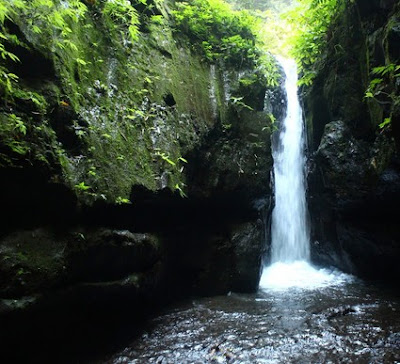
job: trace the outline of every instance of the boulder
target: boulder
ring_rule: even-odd
[[[109,282],[114,282],[118,285],[133,286],[140,289],[141,279],[138,275],[134,280],[134,275],[150,271],[160,259],[160,245],[158,237],[152,234],[142,234],[132,233],[126,230],[112,230],[103,228],[89,229],[76,229],[66,232],[62,232],[46,228],[39,228],[34,230],[16,231],[1,238],[0,245],[0,270],[1,274],[0,293],[3,309],[19,309],[29,304],[37,303],[45,296],[55,295],[74,286],[85,284],[102,286],[104,290],[112,287]]]
[[[378,185],[383,183],[385,173],[390,173],[388,169],[395,154],[395,142],[389,133],[379,133],[374,140],[368,142],[354,137],[349,127],[342,121],[333,121],[326,125],[318,149],[310,159],[310,180],[315,182],[315,177],[319,174],[323,189],[331,204],[337,209],[343,209],[350,208],[368,197],[372,197],[377,191]],[[318,187],[312,181],[311,187]]]
[[[233,258],[234,263],[233,268],[232,291],[239,292],[254,292],[257,290],[263,267],[262,260],[266,252],[265,235],[266,227],[262,220],[258,220],[257,222],[248,223],[237,226],[232,232]]]

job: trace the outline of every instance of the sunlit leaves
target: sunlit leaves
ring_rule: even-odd
[[[368,87],[364,95],[364,99],[365,99],[387,107],[384,108],[386,115],[390,114],[390,116],[385,118],[378,126],[381,130],[390,127],[392,119],[391,116],[393,112],[393,107],[396,103],[398,98],[396,91],[393,87],[394,84],[400,76],[399,69],[400,71],[400,65],[391,63],[389,64],[375,67],[371,69],[370,76],[375,77],[370,80]],[[390,110],[388,107],[390,104]]]
[[[133,41],[137,40],[138,34],[139,17],[137,12],[128,0],[108,0],[105,4],[103,10],[103,14],[109,18],[112,22],[113,27],[117,30],[120,29],[127,29],[130,37]],[[145,0],[141,1],[141,3],[146,4]]]
[[[255,48],[256,38],[254,30],[257,20],[246,12],[235,11],[225,2],[221,0],[194,0],[191,2],[177,2],[178,11],[174,12],[175,19],[180,31],[182,31],[189,35],[192,41],[200,45],[205,57],[210,60],[223,59],[229,62],[240,64],[244,62],[248,62],[256,51]]]
[[[266,50],[259,37],[262,27],[262,23],[258,17],[255,17],[246,11],[239,11],[233,10],[229,4],[222,0],[194,0],[190,2],[176,2],[178,10],[173,12],[179,33],[182,32],[188,36],[194,48],[204,56],[208,61],[215,62],[221,60],[237,68],[246,67],[256,67],[264,71],[269,85],[273,85],[277,84],[278,74],[275,61]]]
[[[91,187],[85,184],[85,182],[80,182],[80,183],[75,185],[75,187],[78,191],[82,191],[83,192],[88,191]]]
[[[375,75],[379,75],[383,76],[391,74],[393,74],[398,71],[400,70],[400,65],[393,64],[389,64],[384,66],[375,67],[372,69],[371,74]],[[397,75],[393,75],[396,77],[400,76],[399,75],[398,73]],[[372,82],[375,80],[371,81]]]
[[[382,129],[391,124],[391,118],[389,117],[387,118],[385,118],[383,122],[380,125],[379,123],[379,128]]]
[[[296,29],[292,37],[291,41],[293,48],[292,52],[298,63],[302,76],[300,80],[300,84],[310,85],[315,77],[313,69],[314,64],[320,56],[328,40],[328,30],[336,16],[343,10],[344,2],[341,0],[299,0],[298,6],[294,8],[286,14],[288,21],[295,25]]]

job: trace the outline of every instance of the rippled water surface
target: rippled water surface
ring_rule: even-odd
[[[282,291],[261,290],[255,295],[245,295],[233,294],[209,298],[202,298],[180,304],[151,321],[143,334],[122,351],[109,359],[106,363],[307,363],[400,363],[400,310],[399,297],[395,291],[353,280],[342,285],[311,290],[295,288]]]

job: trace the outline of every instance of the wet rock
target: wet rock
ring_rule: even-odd
[[[151,234],[143,234],[133,233],[127,230],[114,230],[102,229],[97,231],[85,233],[77,233],[77,241],[75,246],[70,247],[70,251],[68,259],[69,271],[70,276],[77,280],[85,282],[95,282],[112,281],[128,277],[131,272],[140,272],[148,270],[157,262],[160,257],[159,244],[159,239],[155,236]]]
[[[238,292],[255,292],[258,287],[262,266],[262,259],[265,254],[266,243],[265,238],[265,224],[260,220],[255,222],[245,222],[225,227],[225,231],[193,232],[198,237],[190,237],[190,247],[186,240],[181,244],[180,259],[173,265],[180,266],[186,277],[192,276],[192,282],[188,281],[186,285],[192,284],[192,293],[198,295],[211,295],[226,294],[231,291]],[[183,245],[186,244],[186,250]],[[199,238],[203,234],[207,234]]]
[[[232,283],[232,290],[238,292],[253,292],[257,290],[258,285],[262,270],[262,259],[265,254],[266,247],[265,240],[265,223],[264,225],[260,219],[257,222],[244,224],[235,228],[232,233],[232,239],[234,259],[234,269]]]
[[[72,284],[108,282],[123,280],[127,283],[132,283],[132,274],[150,270],[160,258],[159,241],[156,236],[149,234],[135,234],[125,230],[93,229],[78,229],[63,233],[48,229],[41,228],[33,230],[14,232],[2,238],[0,242],[0,269],[1,273],[0,290],[0,297],[6,299],[19,299],[29,295],[55,292]],[[18,304],[14,307],[20,308]]]
[[[398,182],[399,167],[398,158],[399,135],[397,105],[398,84],[392,79],[384,78],[382,89],[386,94],[367,100],[363,97],[371,79],[371,69],[400,61],[398,31],[399,2],[391,0],[376,0],[368,2],[357,0],[355,5],[349,4],[335,22],[331,40],[325,50],[324,60],[317,64],[317,74],[314,84],[306,93],[305,98],[311,160],[308,178],[309,186],[309,204],[311,219],[312,259],[320,264],[336,266],[345,271],[369,278],[379,278],[398,279],[399,271],[395,262],[400,257],[399,242],[399,229],[395,227],[394,219],[399,201],[400,186]],[[389,114],[392,118],[391,126],[382,129],[378,126]],[[351,34],[344,30],[352,28]],[[337,52],[338,45],[342,51]]]
[[[388,166],[395,149],[393,139],[381,134],[371,143],[354,138],[349,128],[341,120],[327,124],[314,161],[315,165],[310,174],[309,179],[310,192],[309,203],[312,222],[312,259],[320,264],[335,266],[345,271],[372,278],[373,274],[383,276],[385,270],[383,261],[387,263],[386,269],[388,276],[396,271],[392,256],[400,252],[392,246],[391,240],[396,239],[396,234],[391,238],[379,232],[379,229],[394,232],[390,218],[383,218],[394,213],[393,201],[397,201],[400,189],[397,168]],[[371,265],[376,266],[372,274]]]
[[[317,162],[321,169],[325,187],[335,193],[334,198],[336,199],[343,198],[341,199],[362,197],[365,192],[362,185],[365,179],[368,169],[367,161],[368,157],[368,150],[366,145],[352,138],[350,131],[342,121],[335,121],[326,125],[321,141],[320,145],[316,153]]]
[[[192,177],[196,181],[194,193],[203,195],[205,194],[209,195],[218,191],[218,193],[239,193],[238,197],[244,196],[249,205],[257,198],[265,197],[271,193],[269,185],[270,170],[272,165],[272,159],[269,152],[270,148],[270,140],[265,133],[261,133],[256,136],[258,141],[249,141],[241,139],[220,139],[207,151],[203,154]]]
[[[373,144],[354,138],[350,130],[343,121],[333,121],[326,125],[319,147],[316,153],[316,162],[322,175],[322,179],[326,190],[330,191],[333,205],[340,207],[344,206],[349,203],[363,199],[374,190],[379,178],[379,175],[387,166],[394,151],[394,141],[390,138],[383,136],[378,136]]]
[[[238,104],[231,102],[225,118],[211,130],[200,147],[189,154],[188,158],[191,162],[188,166],[187,174],[189,195],[207,197],[214,195],[224,195],[230,194],[238,200],[243,199],[247,206],[252,206],[257,201],[271,197],[270,174],[272,166],[271,143],[271,136],[274,128],[284,118],[285,94],[282,84],[273,89],[267,89],[259,84],[261,77],[256,82],[246,87],[238,82],[230,84],[233,92],[244,96],[244,101],[252,103],[251,110]]]
[[[400,59],[400,23],[398,19],[394,19],[388,31],[387,39],[388,45],[388,52],[390,55],[392,60],[393,59]]]
[[[3,298],[14,298],[24,296],[44,290],[53,288],[61,283],[65,276],[66,266],[66,241],[60,240],[52,233],[43,229],[37,229],[30,231],[25,231],[12,233],[2,238],[0,244],[0,259],[1,263],[0,268],[1,272],[0,295]]]
[[[355,308],[350,306],[346,306],[344,307],[339,307],[332,309],[330,313],[327,315],[327,319],[330,320],[334,319],[335,318],[342,317],[357,312]]]
[[[11,313],[15,311],[28,310],[32,305],[36,304],[39,298],[38,296],[28,296],[26,297],[21,297],[17,299],[0,299],[0,317]]]

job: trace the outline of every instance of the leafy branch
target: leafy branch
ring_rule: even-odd
[[[388,105],[392,106],[398,97],[396,96],[395,91],[392,86],[400,76],[400,65],[394,64],[393,63],[386,65],[372,68],[370,74],[375,78],[372,78],[365,93],[364,98],[368,100],[373,100],[381,105]],[[392,117],[392,111],[390,111],[390,116],[384,118],[383,122],[378,125],[380,129],[383,129],[390,126]]]

